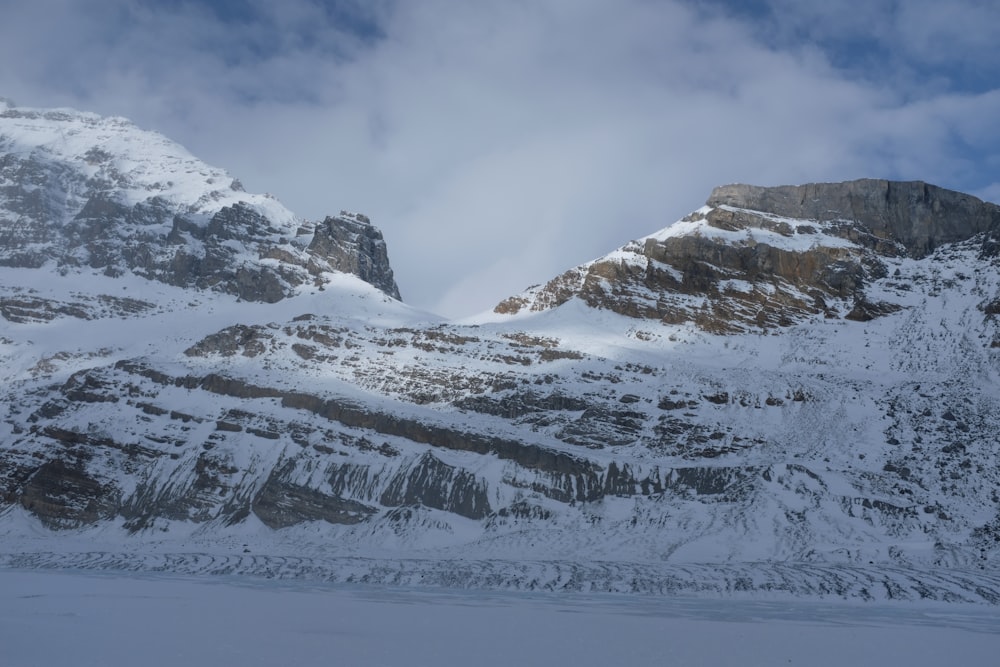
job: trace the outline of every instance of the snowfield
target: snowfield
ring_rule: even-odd
[[[184,578],[167,575],[127,576],[86,573],[0,570],[0,642],[4,667],[43,667],[72,664],[77,667],[229,666],[318,665],[414,666],[607,665],[759,666],[794,665],[820,667],[905,665],[909,667],[992,664],[1000,650],[1000,621],[994,609],[952,604],[871,604],[799,601],[792,603],[610,595],[516,594],[267,581],[244,578]]]

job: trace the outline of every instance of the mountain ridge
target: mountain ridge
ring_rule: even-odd
[[[937,244],[962,242],[985,233],[982,254],[990,254],[991,238],[1000,232],[1000,207],[963,194],[923,183],[863,179],[857,181],[770,187],[731,185],[715,188],[705,206],[667,228],[626,245],[608,255],[569,270],[548,283],[502,301],[493,310],[499,314],[544,310],[578,296],[594,307],[607,308],[628,316],[658,319],[666,323],[693,322],[705,330],[723,333],[787,326],[817,314],[866,320],[897,308],[893,303],[871,303],[864,292],[867,283],[886,275],[885,257],[925,257]]]
[[[860,179],[841,183],[814,183],[798,186],[765,187],[742,185],[730,185],[714,188],[705,205],[712,207],[726,206],[759,211],[796,219],[854,222],[864,226],[875,237],[902,243],[910,257],[921,258],[941,244],[965,241],[973,236],[996,229],[1000,224],[1000,207],[972,196],[919,181],[892,181],[881,179]]]
[[[247,193],[226,171],[208,166],[160,134],[141,130],[127,120],[73,111],[22,109],[8,105],[0,109],[0,214],[4,221],[0,243],[0,265],[38,268],[51,261],[61,270],[100,269],[112,277],[129,271],[146,278],[178,286],[217,289],[250,300],[277,301],[304,287],[324,285],[330,271],[353,272],[395,298],[399,298],[382,235],[365,216],[343,212],[316,224],[300,220],[271,196]]]
[[[992,572],[1000,560],[1000,474],[994,465],[1000,410],[1000,281],[992,204],[958,241],[926,230],[952,230],[942,209],[979,205],[923,184],[858,181],[839,185],[849,203],[855,187],[929,216],[906,240],[881,235],[865,217],[797,218],[737,205],[779,198],[782,213],[837,208],[802,195],[817,189],[721,187],[692,215],[513,300],[509,309],[457,324],[414,310],[394,298],[384,241],[360,214],[345,213],[317,224],[284,218],[299,240],[286,246],[269,240],[276,223],[229,191],[189,217],[173,212],[149,226],[146,243],[171,249],[176,238],[240,251],[208,253],[217,282],[150,277],[133,257],[120,273],[89,259],[109,233],[143,225],[134,219],[153,198],[141,193],[130,208],[105,188],[74,189],[59,223],[0,213],[0,258],[37,222],[68,233],[57,254],[40,264],[0,265],[0,362],[6,367],[0,426],[0,534],[13,551],[2,562],[128,568],[174,562],[178,571],[274,572],[327,577],[346,561],[359,580],[486,586],[587,590],[583,576],[614,590],[691,591],[712,571],[711,594],[773,590],[805,595],[927,597],[995,603],[1000,597]],[[242,293],[238,263],[249,257],[253,266],[273,270],[278,290],[251,281]],[[2,151],[0,209],[24,187]],[[318,285],[307,261],[323,262]],[[290,289],[298,268],[310,279]],[[56,183],[76,183],[56,169]]]

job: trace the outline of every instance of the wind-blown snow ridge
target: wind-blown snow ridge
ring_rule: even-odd
[[[669,238],[676,238],[684,236],[695,236],[713,239],[734,245],[753,245],[764,243],[774,247],[792,251],[806,251],[817,247],[846,248],[855,246],[848,240],[826,232],[836,222],[796,219],[723,205],[718,210],[736,213],[753,213],[773,223],[787,225],[796,233],[790,234],[763,228],[745,228],[737,230],[727,230],[714,227],[707,222],[707,217],[715,208],[706,206],[699,209],[690,216],[674,223],[659,231],[626,245],[622,249],[640,250],[647,239],[662,242]],[[808,233],[799,230],[805,227],[809,227]],[[613,257],[613,253],[604,257]]]
[[[209,215],[227,206],[245,203],[294,234],[295,216],[273,197],[245,192],[236,180],[224,170],[210,166],[193,156],[188,150],[158,133],[141,129],[125,118],[109,117],[68,109],[47,110],[7,106],[0,110],[0,151],[21,156],[37,154],[48,159],[71,165],[90,180],[113,188],[124,204],[133,205],[156,196],[192,214]]]
[[[219,555],[207,553],[89,552],[83,553],[0,553],[0,567],[23,569],[65,569],[136,572],[167,572],[191,575],[236,575],[270,579],[427,588],[468,588],[486,590],[541,591],[686,596],[706,598],[790,600],[801,597],[877,601],[933,600],[960,603],[1000,604],[1000,577],[981,572],[956,570],[949,571],[798,563],[664,564],[605,561],[574,562],[570,561],[443,559],[274,556],[262,555]]]

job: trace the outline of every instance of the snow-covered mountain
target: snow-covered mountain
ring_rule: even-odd
[[[1000,351],[1000,207],[930,185],[869,180],[782,188],[727,186],[713,192],[706,205],[678,222],[500,304],[495,311],[462,323],[442,321],[399,302],[381,235],[360,215],[343,214],[316,225],[298,220],[272,198],[242,192],[224,172],[204,165],[175,144],[123,121],[67,111],[24,110],[0,108],[0,335],[5,417],[0,424],[0,526],[7,564],[141,567],[430,584],[635,590],[779,591],[860,596],[1000,600],[1000,471],[997,467]]]
[[[95,269],[110,277],[132,275],[182,287],[209,288],[255,301],[275,302],[307,287],[324,285],[330,272],[351,271],[398,299],[382,236],[365,217],[344,213],[315,224],[300,220],[271,196],[246,193],[239,182],[221,169],[210,167],[161,135],[139,129],[126,120],[67,110],[48,111],[16,108],[0,101],[0,215],[5,222],[0,233],[0,267],[39,268],[51,264],[65,275]]]

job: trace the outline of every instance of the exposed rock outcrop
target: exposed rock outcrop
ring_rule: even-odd
[[[967,240],[976,235],[1000,227],[1000,206],[982,201],[973,196],[942,188],[918,181],[904,182],[870,179],[863,179],[840,183],[818,183],[795,186],[764,187],[738,184],[717,187],[706,202],[709,207],[727,206],[798,219],[848,223],[858,233],[901,244],[911,257],[922,258],[941,245]]]
[[[352,499],[329,495],[309,487],[282,480],[276,476],[272,476],[253,500],[252,511],[267,526],[277,529],[308,521],[322,520],[334,524],[349,524],[358,523],[375,513],[375,509]]]
[[[331,271],[352,273],[398,300],[399,296],[381,233],[362,215],[344,213],[315,225],[300,222],[270,196],[247,193],[225,172],[202,163],[159,135],[141,130],[126,121],[67,111],[49,112],[8,107],[0,113],[0,266],[39,268],[51,261],[64,273],[93,269],[116,278],[128,272],[178,287],[217,290],[250,301],[272,303],[292,295],[300,287],[325,283],[323,273]],[[94,145],[81,154],[75,151],[92,134]],[[59,137],[76,136],[68,145]]]
[[[884,259],[905,256],[921,259],[937,248],[983,235],[983,256],[994,252],[992,239],[1000,231],[1000,208],[971,196],[922,183],[864,179],[850,182],[771,187],[731,185],[714,189],[705,208],[657,234],[628,245],[613,254],[569,271],[542,286],[502,301],[494,310],[502,314],[554,308],[577,296],[593,307],[606,309],[636,318],[654,319],[676,324],[690,322],[711,333],[728,333],[784,327],[816,315],[864,320],[900,309],[889,303],[872,308],[865,296],[866,284],[887,274]]]
[[[55,529],[77,528],[117,516],[120,492],[113,483],[103,483],[89,475],[82,460],[74,463],[57,458],[49,461],[37,468],[23,486],[18,499],[21,505],[40,519],[47,527]]]
[[[306,250],[334,270],[354,274],[396,299],[401,299],[388,259],[387,248],[381,232],[372,225],[365,215],[342,212],[339,216],[327,218],[316,226],[313,238]]]

